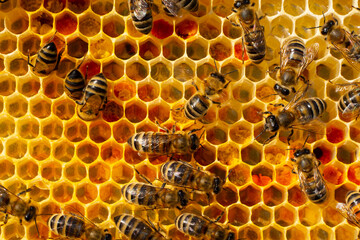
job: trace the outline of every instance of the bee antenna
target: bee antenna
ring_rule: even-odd
[[[253,139],[255,140],[266,131],[266,129],[264,126],[263,130]]]
[[[201,139],[205,132],[205,129],[199,137],[199,139]]]
[[[312,27],[308,27],[310,28],[304,27],[305,30],[313,29],[320,28],[323,26],[319,25],[321,26]]]
[[[215,58],[213,58],[216,72],[219,72],[217,66]]]
[[[263,99],[267,98],[271,96],[275,96],[278,95],[279,97],[279,94],[271,94],[269,95],[268,95],[264,97],[263,98]]]
[[[310,134],[309,132],[302,147],[303,148],[304,148],[306,143],[308,140],[310,136]]]
[[[223,76],[225,76],[234,72],[238,72],[237,68],[236,70],[231,71],[224,74]]]
[[[78,66],[77,65],[76,69],[80,69],[79,68],[83,63],[86,57],[85,55],[82,60]],[[87,67],[88,69],[88,66]]]
[[[322,13],[324,21],[324,26],[326,22],[326,20],[325,15],[323,10]]]

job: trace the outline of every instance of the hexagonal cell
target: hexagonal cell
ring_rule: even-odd
[[[263,191],[263,199],[264,203],[268,206],[274,206],[278,205],[284,201],[284,195],[285,189],[279,186],[273,185]]]
[[[191,18],[188,18],[184,20],[181,19],[179,22],[176,23],[175,28],[175,32],[179,37],[183,39],[187,39],[192,37],[197,34],[198,28],[198,24],[195,20]]]
[[[356,186],[352,184],[348,183],[346,183],[342,185],[341,186],[336,188],[334,196],[335,196],[335,200],[341,203],[345,203],[346,195],[349,191],[356,191]]]
[[[15,130],[15,123],[14,119],[7,115],[3,114],[2,114],[0,118],[0,137],[6,138],[7,137],[13,134],[14,134]]]
[[[51,187],[53,197],[56,201],[61,203],[65,203],[71,200],[73,195],[74,189],[72,185],[67,181],[58,181],[60,182],[55,182],[52,188]]]
[[[344,174],[345,170],[345,166],[339,162],[337,162],[334,164],[325,166],[323,173],[324,179],[328,182],[337,185],[341,184],[345,180],[345,176]]]
[[[209,53],[212,58],[218,61],[222,61],[231,56],[232,52],[232,45],[230,41],[226,38],[222,38],[213,42],[210,44]]]
[[[239,120],[241,116],[241,112],[240,109],[232,107],[236,105],[235,101],[233,104],[231,104],[224,106],[221,107],[218,112],[219,114],[219,119],[224,122],[229,124],[233,124]]]
[[[338,240],[356,239],[357,237],[357,230],[351,227],[346,225],[342,225],[342,226],[337,227],[335,231],[335,238]]]
[[[46,179],[46,180],[55,182],[59,180],[61,178],[62,174],[62,167],[60,163],[56,161],[47,161],[41,165],[41,174],[42,178]]]
[[[101,21],[100,16],[98,16],[90,12],[87,12],[87,13],[79,17],[79,31],[84,35],[88,37],[92,37],[96,35],[100,32],[101,28]]]
[[[261,188],[260,190],[257,186],[249,185],[248,186],[240,190],[239,195],[241,203],[246,205],[247,206],[252,206],[260,202],[261,200]]]
[[[51,152],[51,147],[50,143],[47,139],[43,138],[39,138],[31,141],[29,145],[29,152],[32,157],[40,161],[41,161],[49,157]]]
[[[24,179],[25,180],[30,180],[34,178],[38,175],[38,171],[39,167],[35,161],[29,159],[25,159],[18,163],[17,168],[17,172],[20,178]]]
[[[236,226],[241,226],[249,222],[250,212],[248,208],[246,208],[240,204],[236,204],[229,207],[228,212],[228,221],[231,225]]]
[[[324,240],[329,240],[334,238],[333,230],[326,226],[320,225],[310,230],[310,236],[311,240],[319,239]]]
[[[134,171],[133,167],[128,166],[128,164],[120,163],[118,163],[114,165],[112,169],[112,178],[116,183],[123,184],[128,183],[132,179],[134,175]]]
[[[297,180],[297,176],[294,174],[292,174],[293,167],[286,164],[285,165],[277,166],[276,169],[276,181],[281,184],[285,186],[287,186],[291,184],[293,182]]]
[[[334,227],[339,224],[343,221],[343,217],[335,207],[331,206],[327,206],[327,207],[323,209],[322,216],[325,223],[330,227]]]
[[[30,27],[32,32],[42,35],[46,34],[52,30],[53,26],[53,19],[52,15],[45,11],[37,11],[37,12],[31,15],[30,18]]]
[[[87,204],[94,201],[96,198],[98,194],[98,191],[96,186],[90,183],[81,183],[83,184],[79,184],[76,188],[76,196],[79,201],[85,204]]]
[[[75,112],[75,102],[67,98],[65,99],[61,99],[54,102],[53,109],[53,113],[62,120],[68,120],[72,118],[74,116]]]
[[[232,143],[228,143],[221,146],[219,146],[218,151],[217,157],[218,159],[221,163],[229,166],[232,165],[238,161],[240,155],[239,153],[239,149],[237,145]]]
[[[13,55],[10,60],[9,58],[7,59],[8,65],[8,72],[12,74],[17,76],[21,76],[25,75],[28,71],[28,64],[26,60],[22,58],[18,57],[18,55]]]
[[[140,82],[138,86],[138,97],[142,100],[146,102],[149,102],[153,100],[159,96],[160,87],[159,86],[157,83],[151,80],[146,80],[141,82]]]
[[[16,8],[11,14],[7,14],[5,20],[5,26],[6,24],[8,30],[13,33],[16,34],[20,34],[24,32],[28,29],[29,25],[29,17],[27,13],[22,9],[18,8]]]
[[[156,102],[149,105],[148,114],[148,118],[153,122],[157,121],[156,120],[156,119],[161,122],[163,122],[167,121],[170,117],[170,107],[166,102],[162,101],[156,101]]]
[[[235,84],[232,89],[232,94],[235,100],[240,101],[238,102],[244,103],[248,102],[254,98],[254,90],[253,92],[254,86],[252,82],[245,80]],[[260,76],[257,77],[260,78]]]
[[[108,122],[113,122],[117,121],[121,118],[123,117],[124,111],[123,106],[119,104],[115,101],[111,101],[107,102],[102,113],[103,120],[107,121]]]
[[[103,32],[109,36],[110,37],[115,38],[119,36],[124,33],[125,25],[124,19],[117,15],[106,15],[103,20]]]
[[[339,143],[343,141],[345,139],[347,130],[347,126],[343,123],[339,121],[335,120],[327,124],[326,133],[327,140],[332,143]]]
[[[111,129],[109,125],[102,121],[91,122],[89,129],[90,129],[89,134],[90,137],[94,142],[99,143],[103,142],[110,138],[111,134]]]
[[[199,148],[194,154],[194,159],[195,157],[196,162],[203,166],[205,166],[209,165],[215,161],[216,157],[216,148],[208,144],[203,144],[203,147]]]
[[[104,205],[99,203],[95,203],[87,208],[87,217],[94,223],[101,223],[107,220],[108,218],[109,213],[108,208]]]
[[[272,211],[271,209],[264,206],[258,206],[252,209],[251,220],[254,224],[260,227],[263,227],[269,225],[272,221]]]
[[[57,76],[64,79],[70,71],[76,68],[76,61],[72,60],[74,59],[69,59],[65,57],[62,57],[61,61],[59,62],[58,69],[56,72],[56,76]],[[78,51],[82,49],[80,49],[75,50]]]
[[[286,154],[285,149],[279,147],[278,145],[276,146],[272,145],[274,146],[266,146],[265,149],[264,154],[265,152],[265,160],[270,163],[275,165],[283,163],[286,159]]]
[[[222,191],[218,194],[216,196],[217,202],[223,206],[226,207],[231,205],[237,202],[238,200],[238,194],[236,189],[237,188],[228,186],[229,187],[223,187]]]
[[[27,143],[26,141],[22,139],[17,137],[12,137],[14,138],[7,139],[6,144],[5,142],[6,154],[9,157],[17,158],[17,159],[21,158],[26,154],[27,150]]]
[[[308,232],[306,228],[300,225],[295,225],[294,227],[290,227],[286,232],[286,236],[288,240],[301,240],[306,238],[307,235],[308,237]]]
[[[343,22],[344,26],[351,32],[353,31],[357,31],[358,28],[357,23],[359,20],[359,14],[349,14],[344,18]],[[333,5],[337,4],[337,9],[343,8],[341,9],[344,11],[351,11],[352,9],[351,3],[349,2],[343,3],[345,4],[339,4],[341,3],[337,0],[333,0]],[[358,11],[355,12],[358,13]],[[359,7],[359,4],[358,5]]]
[[[251,63],[245,67],[245,74],[248,79],[254,82],[257,82],[265,78],[266,71],[265,67],[264,69],[261,65]]]
[[[288,0],[284,1],[284,11],[289,14],[293,16],[297,16],[302,14],[305,10],[305,1],[303,0],[298,1],[296,0]]]
[[[171,80],[166,81],[161,84],[161,96],[163,100],[169,103],[173,103],[179,100],[183,97],[183,86],[180,82],[171,79]]]
[[[302,225],[307,226],[312,226],[316,224],[320,221],[321,217],[320,210],[317,206],[313,205],[302,206],[298,211],[299,217],[299,219]]]
[[[228,178],[230,182],[238,186],[240,186],[244,185],[249,182],[250,182],[250,167],[244,164],[239,164],[229,170],[229,174]]]
[[[356,69],[354,69],[349,63],[345,63],[345,61],[341,66],[341,76],[342,76],[347,80],[353,80],[358,78],[359,76],[359,74]]]
[[[230,22],[231,21],[225,21],[223,24],[223,32],[225,36],[231,39],[239,39],[242,35],[242,29],[238,27],[233,26]]]
[[[1,180],[5,180],[11,177],[15,174],[15,167],[13,162],[5,159],[1,159],[3,160],[0,160],[0,178]]]
[[[90,142],[84,141],[78,145],[76,151],[76,153],[80,160],[84,162],[85,163],[89,164],[95,161],[97,158],[99,154],[99,148],[94,144]]]
[[[6,224],[4,227],[3,234],[6,240],[7,239],[21,239],[23,238],[25,234],[25,230],[24,226],[23,226],[18,222],[13,222]]]
[[[284,234],[283,231],[273,226],[271,226],[264,230],[263,231],[263,235],[264,239],[275,240],[285,240]]]
[[[113,8],[113,1],[107,1],[97,0],[95,1],[91,1],[91,8],[93,12],[99,15],[104,15],[109,13]]]
[[[114,86],[114,94],[119,100],[124,101],[130,100],[132,98],[136,95],[136,86],[132,81],[128,81],[124,80],[126,81],[121,81]]]
[[[145,60],[150,60],[160,55],[160,49],[156,46],[159,45],[159,44],[150,39],[145,40],[147,41],[141,42],[139,44],[139,56],[143,58]]]
[[[272,182],[273,171],[271,167],[267,165],[259,165],[261,166],[256,166],[252,171],[252,179],[255,184],[259,186],[265,186],[270,183]]]
[[[126,120],[119,120],[113,127],[113,135],[115,139],[118,143],[126,143],[127,139],[128,141],[129,136],[133,135],[135,132],[135,126]]]
[[[149,74],[148,65],[147,63],[139,59],[140,60],[137,60],[129,62],[126,63],[126,75],[131,79],[135,81],[139,81],[145,79],[148,75]]]
[[[327,0],[315,0],[308,3],[309,10],[316,15],[320,15],[325,12],[327,12],[330,6],[329,5],[329,1]]]
[[[294,208],[288,205],[284,205],[286,206],[282,206],[276,209],[275,210],[275,221],[281,226],[285,227],[294,224],[295,218],[295,213],[294,215],[295,210]]]
[[[261,162],[262,156],[262,152],[257,144],[251,144],[245,147],[244,145],[241,150],[241,155],[242,161],[250,165],[255,165]]]
[[[55,142],[52,144],[53,154],[54,158],[60,161],[64,162],[68,162],[72,159],[74,155],[75,149],[74,145],[70,142],[66,140],[62,140]]]
[[[195,77],[195,73],[194,71],[195,65],[193,61],[189,60],[184,61],[183,58],[182,60],[175,62],[173,69],[173,74],[174,78],[182,82],[184,82],[194,78]],[[199,72],[199,68],[201,68],[200,66],[198,69]]]
[[[109,57],[112,54],[113,50],[113,45],[111,39],[106,36],[102,35],[103,34],[99,34],[95,37],[91,38],[90,45],[90,52],[92,56],[96,59],[101,59]]]
[[[351,122],[350,129],[350,134],[349,132],[350,138],[354,141],[355,141],[359,143],[360,141],[360,123],[356,121],[355,120],[352,124]]]
[[[172,37],[164,41],[163,46],[162,53],[163,51],[163,56],[167,59],[171,61],[175,60],[179,58],[184,55],[185,51],[185,46],[183,42],[178,39],[174,37]],[[189,54],[188,52],[188,56],[191,58]]]
[[[280,15],[282,16],[277,17],[271,21],[271,29],[270,31],[272,35],[281,38],[285,38],[292,34],[293,30],[293,23],[291,19],[285,15]]]
[[[77,161],[75,161],[68,165],[66,165],[64,173],[66,178],[72,182],[78,182],[85,178],[87,175],[87,171],[85,165]]]
[[[257,123],[262,121],[263,120],[262,109],[264,109],[264,105],[260,102],[256,101],[248,105],[243,107],[243,116],[245,120],[251,123]]]
[[[281,7],[282,3],[283,2],[279,1],[266,0],[261,2],[261,10],[268,16],[273,16],[278,14],[281,10]]]
[[[90,181],[96,184],[100,184],[106,182],[110,177],[110,168],[107,164],[100,162],[90,166],[89,169],[89,177]]]
[[[37,119],[36,118],[28,117],[24,117],[26,118],[19,119],[17,122],[17,127],[19,135],[23,138],[27,139],[31,139],[37,137],[39,133],[39,123]],[[3,127],[0,128],[3,129]]]
[[[43,96],[37,96],[39,97],[32,98],[30,101],[30,111],[32,114],[33,115],[38,118],[44,118],[48,117],[51,113],[51,101],[47,98]]]
[[[110,183],[108,184],[102,184],[100,187],[100,199],[104,202],[108,204],[113,204],[119,201],[121,197],[121,189],[115,185]]]
[[[64,129],[65,129],[64,134],[67,138],[69,140],[73,142],[77,142],[81,141],[87,137],[87,128],[86,124],[82,121],[78,120],[73,120],[75,121],[67,122],[66,123]]]
[[[142,175],[136,174],[135,173],[135,177],[138,182],[142,182],[147,183],[145,179],[147,179],[151,182],[154,182],[157,176],[156,170],[154,167],[147,165],[140,164],[140,166],[136,167],[136,170]]]
[[[201,36],[208,40],[214,39],[215,38],[219,36],[221,32],[221,22],[220,18],[213,14],[208,16],[207,16],[202,20],[199,23],[199,31]]]
[[[338,146],[337,151],[337,159],[341,162],[346,164],[350,164],[356,161],[358,153],[357,149],[357,145],[353,142],[351,141],[347,141],[340,146]]]
[[[162,60],[152,65],[151,66],[150,74],[153,79],[157,81],[164,81],[171,77],[171,70],[170,72],[171,67],[171,63],[165,60],[166,59],[160,59]]]
[[[301,190],[299,186],[296,185],[289,189],[288,190],[288,202],[292,205],[296,207],[303,205],[307,200],[307,198],[303,191]]]
[[[164,19],[158,19],[153,22],[152,32],[151,30],[152,35],[159,39],[164,39],[172,35],[174,30],[172,29],[174,28],[172,23],[172,19],[171,21],[168,21]]]
[[[69,10],[73,11],[75,13],[79,14],[83,12],[87,9],[88,9],[90,5],[90,1],[88,0],[81,1],[75,0],[68,0],[68,6]]]
[[[84,56],[88,51],[88,40],[85,38],[81,36],[76,36],[76,34],[74,38],[70,38],[68,41],[67,48],[68,46],[68,54],[73,57],[78,58],[80,58]]]
[[[12,34],[7,32],[3,32],[5,33],[0,34],[1,41],[0,42],[0,53],[3,54],[8,54],[16,50],[17,46],[17,41],[16,36],[15,36]]]
[[[318,160],[323,164],[326,164],[332,160],[335,156],[335,146],[332,145],[324,141],[325,142],[318,142],[315,144],[313,152]]]
[[[51,140],[55,140],[60,138],[62,135],[63,130],[63,126],[61,121],[57,119],[47,119],[42,122],[42,127],[41,131],[43,135]]]
[[[131,101],[133,102],[128,102],[125,107],[125,115],[128,120],[133,123],[137,123],[140,122],[146,118],[147,114],[147,107],[143,102],[139,101]]]
[[[208,217],[210,219],[217,219],[217,216],[218,218],[223,211],[224,213],[223,208],[219,207],[221,206],[216,205],[212,205],[208,207],[204,210],[204,215]],[[226,215],[225,213],[219,221],[219,223],[224,223],[224,222],[226,219]]]
[[[306,15],[297,19],[295,23],[295,33],[300,37],[306,39],[308,39],[314,36],[316,32],[316,29],[306,29],[309,28],[316,26],[316,18],[313,17],[308,15]]]
[[[353,164],[349,167],[347,176],[349,181],[350,181],[356,184],[356,185],[360,185],[360,178],[359,169],[360,171],[359,165],[360,164],[357,163]]]
[[[27,97],[30,97],[38,93],[40,88],[40,79],[34,76],[30,76],[32,77],[26,77],[22,78],[20,77],[21,80],[18,83],[17,90],[22,94]]]
[[[316,72],[317,76],[318,76],[325,80],[331,80],[335,78],[338,74],[340,70],[339,63],[338,61],[331,57],[328,57],[328,58],[321,61],[322,62],[317,63]]]
[[[44,93],[47,97],[52,98],[57,98],[61,96],[63,94],[64,90],[63,88],[64,84],[64,80],[53,76],[51,77],[45,78],[42,83]]]
[[[274,88],[273,88],[275,84],[273,83],[275,82],[271,81],[265,84],[258,84],[256,87],[256,98],[263,102],[268,103],[274,101],[276,97],[272,94],[275,94]]]
[[[77,16],[72,13],[68,11],[65,11],[56,16],[55,23],[56,28],[60,33],[64,35],[68,35],[76,31],[78,23],[77,22]],[[82,22],[80,20],[80,32],[81,30],[81,26],[83,26]],[[86,21],[84,18],[83,21]],[[85,33],[82,34],[86,35]]]
[[[238,236],[241,239],[258,240],[262,239],[261,238],[260,228],[256,227],[252,225],[247,225],[247,226],[241,229],[240,230]]]
[[[16,94],[6,98],[5,105],[7,112],[12,116],[16,118],[24,116],[27,112],[28,108],[28,102],[22,95]]]
[[[122,62],[116,59],[114,59],[110,61],[103,62],[102,72],[106,78],[107,79],[115,81],[116,80],[120,79],[124,74],[124,66]]]

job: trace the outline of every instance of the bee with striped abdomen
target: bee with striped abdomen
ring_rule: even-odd
[[[180,209],[188,204],[188,197],[186,193],[182,190],[174,190],[165,188],[165,184],[161,187],[156,187],[150,184],[140,183],[138,182],[134,183],[135,182],[124,185],[121,189],[122,194],[125,200],[130,203],[149,207],[158,208],[156,207],[165,208],[176,208]]]
[[[339,111],[343,116],[344,117],[349,119],[358,118],[360,113],[360,87],[358,83],[353,83],[349,85],[354,85],[352,89],[346,92],[339,100],[338,105],[338,109]],[[349,84],[344,84],[347,85]]]
[[[285,42],[281,49],[280,54],[280,71],[279,76],[280,84],[276,83],[274,86],[274,90],[283,98],[287,97],[292,93],[296,93],[298,87],[298,81],[301,77],[306,84],[307,82],[302,75],[303,72],[306,68],[313,60],[317,54],[319,47],[318,43],[313,44],[310,48],[306,48],[304,42],[300,38],[294,37],[296,38],[291,38]]]
[[[86,85],[86,82],[87,74],[85,74],[85,79],[84,77],[80,71],[78,70],[85,58],[86,57],[84,57],[80,64],[74,69],[71,70],[67,75],[65,79],[64,86],[64,90],[67,95],[71,98],[75,100],[79,100],[83,95],[83,91]]]
[[[276,116],[271,112],[267,111],[263,113],[268,115],[265,119],[265,123],[264,128],[256,138],[260,136],[264,131],[270,132],[274,134],[265,140],[264,144],[266,144],[276,137],[277,134],[281,128],[286,129],[290,129],[291,132],[287,139],[289,146],[290,144],[290,139],[294,132],[294,129],[305,130],[307,129],[300,129],[296,127],[299,125],[305,125],[309,123],[317,118],[325,112],[327,105],[325,101],[321,99],[316,97],[305,99],[301,101],[295,96],[291,102],[290,101],[286,107],[282,104],[277,104],[284,107]]]
[[[99,73],[90,79],[90,80],[84,89],[82,99],[81,101],[76,101],[77,105],[78,104],[82,106],[78,106],[77,111],[79,117],[86,121],[92,120],[98,117],[99,112],[104,109],[104,107],[107,101],[107,81],[103,74]]]
[[[153,23],[152,11],[151,7],[152,3],[150,0],[129,0],[129,7],[133,23],[136,30],[144,34],[148,34],[151,31]]]
[[[121,233],[129,238],[129,240],[165,240],[165,238],[159,231],[155,229],[153,225],[150,225],[145,221],[128,214],[121,214],[121,215],[114,217],[114,221],[117,227]]]
[[[54,214],[49,218],[48,222],[48,226],[51,231],[56,234],[68,238],[72,239],[97,240],[112,240],[112,236],[107,229],[104,230],[98,227],[93,223],[89,219],[88,221],[92,224],[87,224],[84,220],[85,218],[80,216],[72,215],[58,214]]]
[[[358,227],[360,227],[360,215],[359,217],[360,209],[360,193],[358,192],[353,191],[349,191],[346,196],[346,198],[345,203],[338,203],[336,207],[339,212],[350,222],[354,224]]]
[[[212,221],[202,216],[200,216],[190,213],[183,213],[176,218],[175,223],[177,229],[182,232],[192,237],[204,239],[219,240],[235,240],[235,234],[230,231],[225,229],[217,224],[215,222],[219,221],[222,215],[215,221]]]
[[[179,11],[183,8],[184,9],[191,12],[195,12],[198,11],[199,5],[199,4],[198,0],[162,0],[162,5],[163,3],[164,9],[166,14],[172,16],[178,16]]]
[[[300,186],[305,194],[306,194],[309,200],[316,204],[323,203],[327,198],[328,194],[328,190],[326,186],[326,183],[321,174],[318,168],[320,164],[320,161],[316,159],[315,155],[308,149],[304,147],[295,151],[294,156],[291,160],[296,163],[296,171],[293,170],[293,173],[297,173],[299,177]]]
[[[38,51],[36,61],[34,66],[30,61],[30,53],[28,56],[28,64],[32,67],[34,72],[42,74],[48,74],[54,70],[56,70],[60,61],[62,54],[65,50],[65,46],[61,49],[59,53],[57,52],[57,48],[54,42],[52,42],[52,41],[56,34],[56,31],[55,34],[49,39],[48,43],[44,46]]]
[[[250,0],[236,0],[232,9],[234,13],[227,18],[233,25],[238,27],[241,26],[244,32],[243,37],[243,47],[245,46],[249,59],[253,61],[252,62],[257,64],[262,62],[265,57],[266,53],[266,42],[264,34],[264,27],[260,25],[259,20],[260,20],[252,7],[256,4],[254,3],[250,4]],[[244,50],[243,52],[243,59],[244,57]]]
[[[198,170],[186,162],[180,161],[171,161],[164,163],[161,167],[161,173],[164,181],[170,184],[183,187],[187,187],[196,190],[203,191],[207,193],[212,193],[218,194],[221,190],[223,185],[223,181],[218,177],[212,174],[209,174],[203,171]]]
[[[194,129],[188,132],[176,132],[174,124],[171,134],[168,129],[161,128],[167,132],[142,132],[136,133],[128,139],[127,143],[135,150],[141,153],[145,153],[158,155],[185,154],[192,153],[196,151],[200,146],[200,137],[193,133],[202,129]]]

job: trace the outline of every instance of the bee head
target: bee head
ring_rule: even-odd
[[[235,240],[235,236],[234,233],[229,233],[229,234],[226,239],[227,240]]]
[[[280,84],[275,84],[274,87],[274,89],[279,95],[284,96],[288,96],[290,94],[290,90],[279,85]]]
[[[181,206],[187,206],[188,202],[187,196],[186,195],[184,191],[183,190],[179,190],[178,193],[178,194],[180,201]]]
[[[221,190],[221,184],[222,182],[219,177],[216,177],[213,182],[213,190],[214,194],[218,194]]]
[[[30,221],[35,218],[36,214],[36,208],[34,206],[30,206],[26,213],[24,217],[25,221],[29,222]]]
[[[265,121],[266,121],[265,125],[265,129],[268,131],[274,132],[278,131],[280,127],[279,126],[278,121],[275,115],[272,114],[267,117],[266,117]]]
[[[195,134],[191,134],[190,139],[190,147],[192,151],[194,151],[199,147],[200,143],[200,141],[197,135]]]
[[[335,25],[336,24],[334,20],[330,20],[322,27],[321,31],[321,34],[325,36],[330,32]]]
[[[306,148],[304,148],[302,149],[296,150],[294,154],[295,157],[301,157],[299,156],[310,154],[310,150]]]

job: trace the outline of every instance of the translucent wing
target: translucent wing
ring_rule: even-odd
[[[336,206],[336,208],[341,215],[349,221],[358,227],[360,227],[360,224],[355,215],[347,208],[346,204],[342,203],[338,203]]]
[[[288,56],[285,54],[287,47],[288,43],[294,38],[289,38],[291,39],[286,40],[282,47],[281,46],[280,53],[280,73],[282,73],[282,71],[285,67],[287,64],[288,60]]]
[[[342,114],[345,118],[349,119],[353,119],[357,117],[360,113],[360,104],[358,103],[352,103],[348,104],[346,108],[343,110]]]
[[[298,78],[312,61],[313,61],[317,54],[319,49],[319,45],[318,43],[314,43],[310,48],[307,48],[306,54],[303,60],[300,70],[298,72],[297,76]]]
[[[97,227],[97,225],[89,219],[82,214],[77,208],[71,205],[67,204],[66,203],[66,207],[70,210],[66,210],[65,208],[59,208],[65,213],[67,213],[74,216],[84,220],[85,221],[89,222],[92,225],[96,227]]]
[[[134,12],[135,17],[139,20],[143,19],[146,16],[147,10],[149,7],[149,5],[146,0],[130,0],[132,4],[130,4],[131,8]]]
[[[178,5],[178,1],[176,0],[162,0],[162,3],[167,10],[172,14],[170,15],[177,16],[178,16],[178,12],[180,11],[180,7]]]
[[[354,36],[350,33],[348,31],[344,30],[349,44],[346,47],[342,45],[333,44],[334,47],[339,51],[340,51],[344,58],[358,71],[360,71],[360,40],[359,38]]]
[[[11,195],[17,198],[22,200],[23,202],[24,200],[14,193],[9,190],[5,187],[1,185],[0,186],[1,190],[2,189]]]
[[[244,23],[240,21],[240,23],[244,31],[244,37],[246,34],[249,38],[247,41],[251,43],[258,53],[261,53],[265,51],[262,49],[261,48],[265,45],[261,42],[265,41],[264,31],[264,27],[260,25],[260,23],[257,14],[255,14],[255,22],[253,26],[249,26]]]

